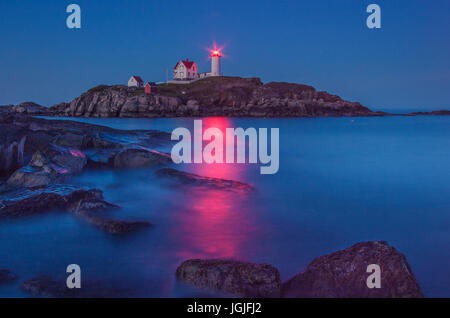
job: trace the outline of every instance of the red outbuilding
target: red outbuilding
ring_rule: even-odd
[[[156,94],[157,92],[157,85],[155,83],[151,82],[147,82],[145,86],[145,93],[148,94]]]

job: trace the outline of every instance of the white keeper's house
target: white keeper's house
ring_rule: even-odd
[[[191,80],[199,78],[198,73],[198,68],[195,62],[188,59],[180,61],[175,65],[173,73],[173,79],[176,80]]]
[[[128,87],[144,87],[144,82],[141,77],[137,76],[133,76],[129,79],[128,83]]]

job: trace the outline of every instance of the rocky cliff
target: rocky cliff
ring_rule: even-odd
[[[204,79],[190,84],[164,84],[158,86],[158,93],[153,95],[146,95],[142,89],[119,86],[101,86],[95,87],[69,103],[61,103],[50,108],[51,113],[56,116],[93,117],[185,117],[208,116],[237,116],[260,117],[302,117],[325,116],[365,116],[384,115],[372,111],[358,103],[342,100],[339,96],[317,91],[311,86],[278,82],[272,82],[264,84],[257,78],[216,77]]]

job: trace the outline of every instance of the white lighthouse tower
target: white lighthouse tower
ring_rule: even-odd
[[[221,64],[220,60],[222,56],[222,55],[219,50],[213,50],[210,56],[211,58],[211,76],[221,76]]]

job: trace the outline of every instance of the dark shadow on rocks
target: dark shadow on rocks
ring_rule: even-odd
[[[16,275],[9,270],[7,269],[0,269],[0,284],[6,284],[11,283],[17,280],[18,278]]]

